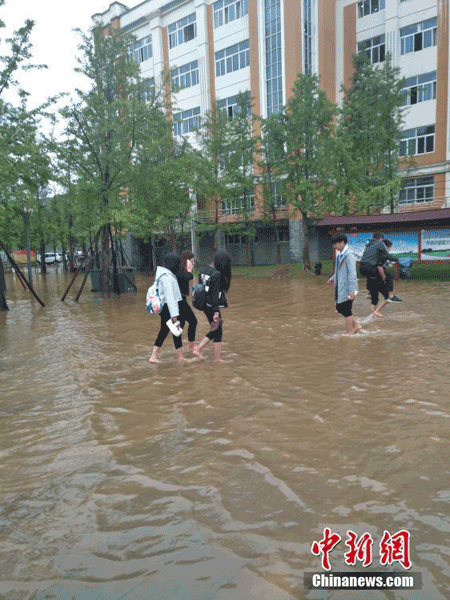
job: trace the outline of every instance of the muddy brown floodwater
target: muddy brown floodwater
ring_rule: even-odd
[[[312,277],[308,281],[233,278],[225,319],[223,353],[227,362],[215,367],[208,347],[206,361],[178,365],[169,338],[163,348],[161,365],[147,363],[160,320],[144,312],[143,299],[151,279],[138,277],[138,294],[103,298],[87,289],[76,304],[73,291],[64,303],[59,301],[68,283],[67,276],[52,269],[46,277],[36,276],[36,290],[47,305],[42,309],[11,274],[7,276],[9,312],[0,315],[0,597],[7,600],[82,599],[170,600],[325,599],[448,599],[450,595],[450,482],[449,283],[398,283],[396,293],[404,302],[386,307],[387,319],[367,324],[368,334],[345,339],[343,318],[334,314],[332,287]],[[332,571],[421,573],[422,590],[310,591],[304,587],[304,572],[324,573],[321,556],[311,554],[312,543],[323,541],[325,527],[342,538],[329,555]],[[373,539],[371,566],[346,565],[348,531]],[[381,567],[380,543],[385,531],[392,537],[403,530],[409,531],[410,571],[404,570],[405,548],[391,545],[390,564]],[[361,292],[355,305],[356,317],[366,317],[369,302]],[[199,315],[199,340],[206,332],[203,315]]]

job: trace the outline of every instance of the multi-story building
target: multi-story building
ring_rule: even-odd
[[[136,36],[134,55],[150,88],[159,83],[164,70],[170,71],[176,93],[172,93],[174,134],[191,137],[201,118],[216,103],[232,117],[236,108],[236,94],[247,91],[251,96],[254,112],[264,117],[276,112],[286,103],[298,73],[310,71],[319,75],[322,88],[332,102],[342,103],[341,84],[348,86],[352,72],[352,56],[357,50],[366,52],[374,64],[382,63],[388,51],[405,78],[405,125],[400,150],[402,155],[414,154],[414,168],[403,172],[404,186],[400,193],[398,210],[402,212],[450,207],[448,105],[449,67],[448,0],[258,0],[146,0],[131,9],[119,2],[113,2],[105,12],[94,15],[94,22],[105,26],[110,24]],[[302,244],[302,223],[300,217],[290,215],[280,199],[280,210],[284,210],[285,221],[280,221],[284,260],[300,260]],[[256,263],[275,261],[275,251],[265,237],[265,227],[258,229]],[[240,236],[230,235],[224,240],[238,262],[245,262],[245,250],[239,248]],[[321,257],[321,240],[318,234],[312,236],[312,258]],[[234,209],[223,203],[221,219],[229,219]],[[255,205],[254,217],[257,221],[261,216],[257,198],[250,198]]]

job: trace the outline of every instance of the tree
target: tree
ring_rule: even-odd
[[[140,176],[136,177],[130,189],[130,196],[133,201],[134,209],[131,216],[133,229],[138,235],[144,238],[149,238],[157,232],[164,232],[172,251],[177,251],[186,228],[190,223],[193,200],[190,192],[194,184],[196,159],[189,144],[185,141],[178,143],[176,139],[172,138],[169,121],[165,120],[161,125],[161,136],[165,136],[166,145],[159,144],[159,152],[152,156],[144,155],[139,166]]]
[[[57,98],[50,98],[42,105],[29,111],[27,104],[29,94],[20,87],[16,76],[21,70],[42,69],[45,65],[30,65],[31,53],[30,35],[35,22],[29,19],[6,40],[7,52],[0,57],[0,180],[1,198],[0,221],[0,235],[11,244],[20,239],[24,227],[19,218],[24,215],[24,208],[29,209],[36,208],[37,196],[40,188],[48,183],[52,176],[49,156],[54,148],[52,141],[41,133],[41,119],[46,118],[53,119],[48,109]],[[14,100],[6,101],[5,96],[7,90],[16,92]],[[0,19],[0,29],[6,26]],[[4,0],[0,0],[0,7],[5,4]]]
[[[344,99],[336,134],[336,147],[337,151],[336,170],[338,206],[345,215],[348,211],[372,213],[388,206],[394,211],[398,189],[401,181],[398,175],[399,144],[402,130],[404,96],[401,92],[405,80],[399,77],[400,69],[392,66],[391,57],[388,53],[382,66],[373,66],[364,52],[355,54],[353,58],[354,72],[351,86],[344,90]]]
[[[286,152],[279,168],[284,174],[283,187],[290,205],[299,210],[302,216],[304,227],[303,261],[305,270],[310,270],[309,239],[310,215],[325,209],[325,201],[333,184],[332,174],[329,169],[329,158],[332,153],[334,120],[336,113],[336,106],[328,100],[324,92],[320,90],[318,76],[311,74],[300,74],[294,84],[293,93],[286,106],[284,116],[284,141]]]
[[[251,110],[250,98],[248,93],[241,93],[236,96],[237,108],[229,123],[229,133],[224,157],[224,169],[222,181],[226,188],[224,192],[224,199],[232,214],[237,214],[243,221],[235,226],[235,230],[240,231],[245,239],[246,244],[247,266],[254,266],[254,252],[253,248],[256,230],[252,216],[255,210],[255,188],[254,155],[256,148],[256,140],[253,134],[253,120]]]
[[[146,156],[154,157],[157,153],[154,145],[167,144],[167,137],[160,139],[159,135],[165,121],[161,97],[147,95],[148,103],[142,100],[142,81],[139,74],[139,68],[129,50],[134,39],[115,30],[105,34],[99,27],[94,27],[88,34],[81,33],[82,41],[79,47],[82,53],[78,70],[91,81],[91,89],[85,93],[78,90],[78,101],[64,108],[62,114],[67,123],[65,133],[66,139],[61,152],[66,171],[70,168],[74,183],[78,190],[77,196],[83,204],[81,211],[89,211],[88,220],[93,229],[102,228],[102,290],[108,290],[112,230],[119,231],[129,224],[133,208],[129,194],[133,187],[136,177],[142,177]]]
[[[258,154],[259,158],[257,163],[261,170],[260,179],[262,190],[264,218],[270,225],[274,232],[277,254],[277,262],[280,264],[282,260],[281,253],[281,247],[278,228],[278,223],[286,208],[284,203],[280,203],[280,191],[283,187],[281,181],[282,176],[281,169],[281,164],[284,158],[285,152],[284,146],[283,123],[279,114],[274,113],[267,119],[260,118],[261,128],[261,135],[258,140]]]
[[[223,228],[219,221],[222,199],[226,197],[227,191],[227,183],[223,176],[224,172],[224,158],[228,152],[230,123],[228,116],[216,105],[213,110],[208,113],[196,133],[199,150],[197,154],[198,159],[196,167],[197,176],[194,187],[199,209],[199,218],[205,222],[200,227],[200,229],[214,230],[214,249],[218,250],[218,232]],[[211,223],[209,216],[212,208],[213,218]]]

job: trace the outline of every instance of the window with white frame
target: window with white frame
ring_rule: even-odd
[[[168,26],[169,40],[169,46],[171,49],[194,39],[197,34],[196,13],[192,13],[192,14]]]
[[[230,119],[236,118],[239,114],[240,110],[240,107],[235,96],[223,99],[217,100],[217,107],[222,111],[226,113]],[[251,113],[250,92],[245,93],[248,97],[248,104],[247,113],[250,117]]]
[[[254,209],[254,194],[251,192],[244,195],[246,196],[242,195],[238,198],[234,198],[229,200],[222,200],[222,214],[225,215],[239,214],[241,213],[250,211],[251,213]]]
[[[187,134],[194,131],[200,127],[201,120],[200,113],[200,106],[192,109],[187,110],[176,113],[173,116],[173,128],[174,136],[178,136]]]
[[[437,42],[437,18],[436,17],[411,25],[406,26],[400,29],[401,55],[422,50],[429,47],[436,46]]]
[[[385,9],[385,0],[360,0],[358,3],[358,17],[361,18],[368,15],[372,14]]]
[[[230,22],[240,18],[247,14],[248,14],[248,0],[219,0],[213,4],[214,18],[214,28],[217,28]]]
[[[138,63],[144,62],[146,60],[152,57],[152,37],[151,35],[139,40],[133,44],[132,49],[134,60]]]
[[[436,89],[437,85],[436,78],[436,71],[412,77],[406,79],[406,84],[402,91],[404,97],[403,106],[408,106],[423,102],[430,100],[436,99]]]
[[[422,154],[434,152],[435,138],[435,125],[429,125],[415,128],[404,131],[402,133],[400,144],[399,155],[402,156]]]
[[[385,34],[384,34],[365,40],[358,43],[358,51],[366,53],[371,63],[374,64],[382,62],[385,60]]]
[[[173,89],[178,90],[191,87],[199,83],[199,73],[198,60],[186,64],[171,70],[172,85]]]
[[[250,63],[249,46],[249,39],[222,50],[215,53],[215,57],[216,77],[248,67]]]
[[[146,78],[141,81],[140,97],[142,101],[149,103],[152,101],[155,96],[155,82],[154,78]]]
[[[410,204],[432,202],[434,198],[434,180],[432,176],[427,177],[413,178],[405,179],[399,194],[399,204]]]
[[[275,208],[279,208],[286,207],[286,198],[282,195],[281,190],[281,184],[278,182],[272,182],[269,186],[270,200],[270,204]]]

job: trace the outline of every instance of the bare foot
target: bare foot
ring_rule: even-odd
[[[385,318],[385,315],[382,314],[376,311],[373,311],[373,315],[379,318]]]
[[[157,358],[152,356],[149,358],[149,362],[152,363],[161,363],[161,361]]]
[[[205,357],[196,349],[198,348],[194,348],[192,351],[193,354],[202,360],[205,360]]]
[[[361,333],[367,333],[367,331],[363,329],[363,327],[358,323],[356,327],[353,331],[352,333],[354,334]]]

